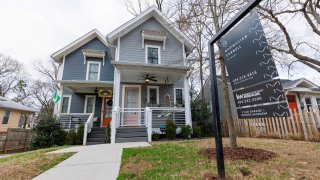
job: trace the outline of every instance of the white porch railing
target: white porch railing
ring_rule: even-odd
[[[134,126],[147,127],[148,138],[148,142],[151,142],[153,128],[159,128],[161,125],[166,124],[166,120],[172,120],[177,124],[175,125],[181,126],[187,124],[186,116],[186,112],[185,108],[171,107],[148,107],[144,108],[117,108],[113,112],[113,119],[111,127],[112,128],[111,143],[115,143],[115,134],[116,128],[123,127]]]
[[[84,127],[83,143],[83,145],[86,145],[87,139],[88,132],[89,133],[91,132],[91,128],[93,127],[94,116],[94,113],[91,113],[87,121],[85,122]]]
[[[115,122],[116,128],[122,127],[135,126],[141,126],[145,127],[146,125],[146,123],[145,108],[120,108],[116,113],[116,120]]]

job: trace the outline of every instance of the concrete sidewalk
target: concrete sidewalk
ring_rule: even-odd
[[[138,142],[134,143],[129,143],[107,144],[96,145],[86,146],[78,146],[59,150],[49,153],[55,153],[78,152],[76,154],[47,171],[34,178],[34,180],[83,180],[97,180],[102,179],[106,180],[111,180],[116,179],[119,173],[120,166],[121,162],[121,157],[123,148],[139,147],[143,147],[150,146],[150,144],[146,142]]]

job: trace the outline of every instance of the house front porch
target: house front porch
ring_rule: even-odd
[[[89,116],[92,114],[93,122],[93,126],[98,127],[106,126],[107,123],[111,121],[112,103],[112,94],[113,82],[91,81],[60,81],[61,85],[61,89],[60,94],[61,100],[58,107],[58,115],[60,119],[61,126],[65,129],[76,129],[79,125],[84,123],[88,121]]]
[[[166,120],[174,120],[178,127],[187,124],[191,125],[191,113],[189,89],[188,83],[185,75],[189,68],[182,66],[173,66],[154,64],[145,64],[122,62],[112,62],[115,66],[114,103],[112,114],[111,132],[111,143],[119,142],[142,141],[151,141],[152,132],[157,132],[161,133],[160,126],[166,124]]]

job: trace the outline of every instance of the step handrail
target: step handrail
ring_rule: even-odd
[[[84,130],[83,141],[83,145],[85,146],[87,142],[87,137],[88,133],[92,132],[91,131],[92,126],[93,128],[94,113],[91,113],[84,125]]]

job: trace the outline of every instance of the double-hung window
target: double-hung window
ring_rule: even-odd
[[[86,95],[85,102],[84,113],[93,113],[95,108],[95,106],[96,96],[92,95],[88,95],[87,97]]]
[[[320,110],[320,98],[316,98],[317,108],[318,106],[319,112]]]
[[[87,71],[86,80],[97,81],[101,80],[100,79],[100,74],[101,62],[93,61],[88,61],[87,66]]]
[[[5,110],[4,113],[3,117],[2,124],[8,124],[8,122],[10,115],[10,111],[9,110]]]
[[[148,86],[147,99],[148,97],[148,104],[153,105],[159,104],[159,87],[157,86]]]
[[[310,97],[306,97],[305,99],[305,103],[308,111],[311,111],[312,109],[312,102]]]
[[[175,103],[178,107],[179,106],[183,105],[183,93],[182,89],[175,89],[175,97],[174,95],[175,99]]]
[[[146,45],[146,63],[151,64],[161,64],[160,61],[160,46],[156,46]]]
[[[61,113],[70,113],[71,98],[71,95],[64,95],[62,99],[62,102]]]

